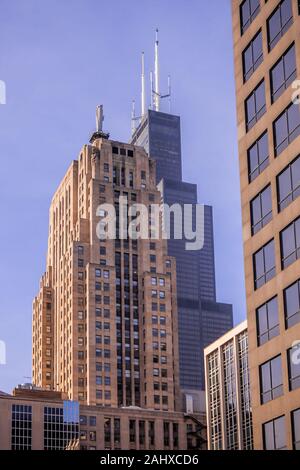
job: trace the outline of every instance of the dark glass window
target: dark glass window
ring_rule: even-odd
[[[252,200],[250,204],[251,214],[251,221],[252,235],[256,234],[259,230],[269,223],[272,218],[272,203],[271,188],[271,184],[262,191]]]
[[[299,409],[292,412],[292,419],[293,439],[293,449],[296,450],[300,450],[300,409]]]
[[[265,88],[265,83],[263,80],[254,90],[246,100],[245,103],[246,130],[249,131],[262,116],[266,111]]]
[[[284,290],[284,298],[285,316],[286,328],[289,328],[300,322],[300,289],[299,280],[297,282],[290,286]]]
[[[271,15],[267,21],[268,41],[269,51],[275,46],[291,25],[293,21],[292,8],[291,4],[291,0],[283,0],[276,8]]]
[[[269,162],[269,153],[268,138],[268,134],[266,131],[250,148],[248,151],[248,164],[249,182],[251,182],[268,166]]]
[[[282,450],[286,448],[286,436],[285,421],[285,417],[283,416],[263,424],[264,449],[265,450]]]
[[[260,10],[260,4],[259,0],[246,0],[241,4],[240,9],[240,13],[241,33],[243,34],[258,14]]]
[[[262,31],[258,31],[260,32],[252,39],[250,43],[247,47],[243,52],[243,72],[244,82],[246,82],[263,61],[262,35]]]
[[[291,224],[280,233],[281,247],[281,251],[282,269],[286,268],[300,257],[300,217]]]
[[[283,394],[282,368],[281,354],[280,355],[268,361],[260,366],[260,379],[261,401],[262,404],[266,403],[277,398]]]
[[[287,168],[277,177],[277,184],[278,204],[278,208],[279,212],[285,208],[292,202],[300,195],[300,156],[298,156],[293,162],[289,164]]]
[[[275,152],[275,156],[278,156],[300,133],[300,113],[299,106],[294,104],[290,104],[285,110],[273,123],[274,144]]]
[[[289,383],[289,390],[291,391],[299,388],[300,386],[300,372],[299,351],[299,346],[294,348],[290,348],[287,352],[288,358]]]
[[[11,434],[11,450],[31,450],[32,446],[32,407],[28,405],[12,405],[12,411]]]
[[[257,309],[256,313],[257,323],[257,330],[258,344],[259,346],[265,343],[270,340],[274,337],[279,335],[280,330],[279,329],[278,304],[277,296],[275,297]]]
[[[271,94],[271,98],[272,102],[276,101],[276,100],[289,86],[295,79],[297,74],[296,69],[295,44],[293,44],[283,55],[271,70],[270,72]]]
[[[255,289],[257,289],[274,277],[276,273],[275,262],[274,240],[272,240],[257,252],[253,255],[254,277]]]

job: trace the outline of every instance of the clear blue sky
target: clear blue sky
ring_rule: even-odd
[[[198,184],[199,201],[214,206],[215,242],[218,300],[234,303],[235,323],[245,318],[244,283],[237,149],[230,4],[230,0],[109,0],[52,0],[48,2],[37,0],[1,0],[0,31],[0,79],[7,83],[7,104],[0,107],[0,154],[1,158],[0,181],[1,238],[0,247],[0,338],[7,343],[7,366],[0,366],[0,389],[8,391],[31,375],[31,302],[38,289],[39,279],[45,268],[48,225],[48,211],[51,198],[72,159],[76,158],[82,145],[86,143],[93,128],[95,105],[104,103],[105,127],[113,138],[128,141],[130,133],[130,113],[131,99],[140,97],[140,51],[145,50],[147,77],[153,62],[154,29],[160,28],[161,86],[166,85],[168,72],[172,75],[173,98],[172,112],[181,115],[184,179]]]

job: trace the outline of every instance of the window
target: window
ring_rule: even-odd
[[[300,322],[300,298],[299,281],[298,281],[292,285],[284,290],[284,302],[285,316],[286,328],[290,328]]]
[[[263,61],[262,37],[262,33],[261,31],[255,36],[247,47],[243,52],[243,72],[244,82],[246,82]]]
[[[295,261],[299,259],[300,253],[300,218],[299,218],[291,224],[280,233],[281,251],[282,269],[286,268]]]
[[[260,10],[260,4],[259,0],[246,0],[241,4],[240,9],[240,16],[241,30],[241,34],[243,34],[258,14]]]
[[[254,279],[255,289],[259,288],[275,276],[276,272],[275,261],[274,240],[271,241],[263,247],[257,252],[253,255],[254,275]]]
[[[268,361],[260,366],[260,381],[261,399],[261,403],[263,404],[275,399],[282,395],[283,393],[282,370],[281,355],[280,355]]]
[[[277,156],[299,135],[300,131],[300,111],[298,105],[291,104],[285,110],[273,123],[274,145],[275,152],[275,156]]]
[[[267,21],[268,41],[269,50],[273,49],[273,48],[278,42],[292,24],[293,20],[291,2],[291,0],[283,0],[276,8]]]
[[[282,450],[286,448],[286,437],[285,422],[285,418],[286,417],[282,416],[266,423],[263,426],[264,450]]]
[[[258,346],[265,344],[266,342],[279,335],[280,330],[279,329],[278,306],[278,301],[276,296],[257,309],[256,313],[257,325]]]
[[[272,104],[283,93],[296,78],[296,68],[295,47],[294,43],[284,54],[270,71],[271,96]]]
[[[12,418],[11,441],[11,450],[31,450],[32,446],[32,407],[27,405],[12,405]]]
[[[104,163],[103,167],[104,171],[105,172],[109,172],[109,164],[108,163]]]
[[[86,426],[87,424],[87,416],[81,415],[80,416],[80,425],[82,426]]]
[[[293,449],[296,450],[300,450],[300,409],[299,409],[292,412],[292,421],[293,441]]]
[[[114,154],[118,154],[119,152],[119,151],[118,147],[113,146],[112,149],[112,153]]]
[[[289,382],[289,390],[291,391],[299,388],[300,386],[300,363],[298,359],[299,353],[299,346],[294,348],[290,348],[287,352],[288,360]]]
[[[245,105],[246,131],[248,132],[256,123],[263,115],[266,111],[265,88],[265,83],[263,80],[254,90],[246,100]]]
[[[256,234],[259,230],[269,223],[272,218],[272,203],[271,188],[271,184],[262,191],[252,200],[250,204],[251,212],[251,223],[252,235]]]
[[[97,269],[99,268],[95,269],[95,276],[99,278],[100,276],[101,278],[101,269]]]
[[[279,212],[285,208],[292,202],[300,195],[300,156],[298,156],[277,178],[278,208]]]

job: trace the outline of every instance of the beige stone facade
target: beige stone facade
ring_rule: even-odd
[[[292,105],[293,120],[298,121],[299,104],[292,104],[293,79],[300,76],[300,49],[299,45],[300,21],[298,1],[282,2],[273,0],[256,2],[232,0],[232,8],[237,111],[238,140],[244,252],[247,308],[252,407],[253,413],[254,449],[283,448],[291,449],[297,447],[297,437],[295,431],[294,412],[300,408],[300,389],[291,390],[291,375],[288,365],[288,351],[294,342],[300,340],[300,323],[295,322],[292,326],[287,325],[287,306],[284,302],[286,289],[300,279],[300,259],[287,266],[282,265],[284,257],[280,240],[280,232],[300,216],[300,199],[294,194],[291,203],[284,208],[279,208],[280,191],[278,185],[278,177],[294,160],[299,154],[300,148],[299,125],[293,129],[292,119],[288,124],[289,128],[285,137],[283,127],[279,128],[278,118]],[[253,214],[251,220],[251,203],[267,186],[271,185],[272,214],[263,220],[262,213],[261,229],[253,231]],[[265,282],[255,286],[255,265],[258,273],[260,267],[255,264],[256,254],[273,239],[274,243],[275,271],[267,273]],[[278,324],[275,329],[267,331],[268,341],[258,339],[260,309],[271,299],[277,299],[278,311]],[[246,126],[246,100],[262,81],[264,81],[265,109],[257,113],[255,119],[256,123]],[[269,391],[273,398],[268,401],[262,397],[268,386],[263,384],[263,376],[271,360],[279,356],[281,361],[282,385]],[[250,150],[267,130],[268,161],[258,161],[257,174],[250,176]],[[245,60],[243,69],[243,54],[248,48],[251,42],[261,31],[263,56],[257,55],[257,45],[254,46],[253,67],[249,69],[249,56]],[[278,78],[272,72],[273,82],[271,78],[271,71],[283,57],[286,62],[283,82],[278,90],[275,89]],[[294,45],[295,51],[295,62],[296,70],[293,76],[289,75],[286,52]],[[270,425],[278,423],[277,419],[281,418],[282,437],[277,443],[275,433],[269,433]],[[271,373],[271,382],[280,381],[280,373]],[[257,103],[261,101],[261,97],[257,97]],[[283,73],[277,68],[277,74]]]
[[[129,204],[142,202],[146,207],[160,203],[161,196],[155,185],[155,165],[142,148],[110,140],[102,135],[95,135],[89,145],[84,146],[77,161],[72,162],[53,198],[50,210],[47,268],[33,306],[33,382],[37,386],[66,393],[69,398],[90,405],[113,406],[138,406],[155,410],[173,411],[179,409],[178,368],[178,339],[176,293],[176,268],[174,259],[168,257],[166,240],[161,238],[150,240],[112,239],[100,240],[97,235],[98,224],[108,211],[97,209],[100,204],[113,204],[118,212],[119,196],[125,197]]]

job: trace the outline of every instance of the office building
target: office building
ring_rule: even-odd
[[[168,241],[168,253],[176,259],[177,271],[177,287],[180,385],[182,389],[193,390],[204,390],[204,362],[203,351],[205,346],[233,327],[232,305],[216,302],[215,260],[214,252],[213,217],[212,207],[204,205],[204,245],[201,250],[187,251],[185,245],[187,240],[184,236],[181,240],[172,238]],[[197,185],[185,182],[182,178],[182,162],[180,117],[160,111],[159,104],[159,91],[154,91],[153,108],[148,110],[143,114],[139,123],[132,136],[131,143],[144,147],[147,153],[156,163],[156,180],[162,195],[163,202],[171,206],[175,205],[194,204],[194,213],[197,202]],[[174,226],[171,225],[171,235]]]
[[[167,242],[158,234],[155,239],[133,239],[122,232],[121,220],[126,219],[133,224],[138,223],[135,215],[129,216],[129,207],[133,204],[159,204],[161,196],[156,186],[155,164],[142,148],[110,140],[108,135],[102,132],[100,128],[93,135],[89,144],[83,147],[77,160],[72,162],[51,201],[47,261],[46,271],[41,280],[39,292],[33,303],[33,382],[36,386],[66,393],[68,399],[95,406],[136,406],[153,410],[172,411],[179,409],[177,297],[176,292],[176,261],[168,255]],[[98,230],[107,226],[105,220],[111,207],[115,209],[117,222],[115,239],[110,236],[105,240],[99,237]],[[149,237],[153,229],[149,214]],[[121,205],[121,195],[125,200],[128,207]]]
[[[207,437],[209,450],[253,450],[253,435],[250,390],[248,355],[248,341],[247,322],[245,321],[227,333],[205,349],[206,402],[207,406]]]
[[[297,343],[300,339],[300,268],[299,251],[300,241],[300,190],[300,120],[299,97],[294,95],[299,83],[294,83],[300,72],[300,48],[299,41],[300,27],[299,2],[295,0],[272,1],[256,0],[232,0],[232,7],[239,157],[243,232],[249,347],[249,357],[254,443],[254,449],[300,449],[300,365]]]

